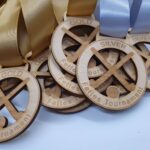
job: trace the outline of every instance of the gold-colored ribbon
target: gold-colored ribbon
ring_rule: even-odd
[[[97,0],[69,0],[67,12],[68,17],[69,16],[90,16],[94,11],[96,6]]]
[[[33,57],[40,53],[42,51],[49,46],[50,42],[50,39],[53,31],[57,25],[56,19],[53,10],[51,2],[51,0],[7,0],[5,4],[2,5],[2,0],[0,0],[0,65],[5,66],[17,66],[23,64],[23,59],[28,52],[32,50],[33,56]]]
[[[61,23],[64,17],[64,14],[67,10],[69,0],[52,0],[53,9],[58,23]]]
[[[96,6],[97,0],[52,0],[52,2],[55,14],[56,17],[58,22],[60,23],[63,19],[65,11],[66,13],[67,11],[67,16],[90,16],[94,11]]]
[[[20,0],[24,18],[28,33],[31,47],[31,49],[33,53],[33,57],[40,53],[40,52],[49,46],[50,42],[50,38],[54,30],[57,25],[56,19],[54,14],[51,2],[51,0]]]
[[[65,11],[67,10],[67,16],[90,16],[93,12],[95,8],[96,4],[96,0],[58,0],[0,0],[0,65],[8,67],[17,66],[24,64],[24,59],[28,52],[32,51],[32,57],[34,57],[42,51],[49,46],[51,36],[57,24],[57,20],[59,22],[62,20]]]
[[[8,66],[15,65],[13,66],[19,65],[23,63],[22,60],[18,46],[18,39],[17,34],[18,22],[21,9],[18,1],[16,0],[8,0],[6,4],[4,4],[3,8],[0,15],[0,65],[4,66]]]

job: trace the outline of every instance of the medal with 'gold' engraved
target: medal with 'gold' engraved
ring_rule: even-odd
[[[23,68],[15,67],[17,68],[1,69],[0,70],[0,82],[10,79],[18,80],[18,84],[12,89],[8,91],[2,90],[2,88],[0,88],[0,98],[1,96],[0,103],[0,142],[3,142],[8,141],[16,137],[25,131],[33,121],[37,114],[40,106],[40,88],[38,83],[34,76]],[[29,95],[27,101],[27,105],[20,108],[18,103],[16,101],[14,104],[15,99],[14,98],[24,89],[28,90]],[[22,99],[19,99],[19,103],[24,103]]]

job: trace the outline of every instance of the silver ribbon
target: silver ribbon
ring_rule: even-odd
[[[129,30],[130,27],[131,29],[131,33],[143,33],[150,32],[150,0],[118,0],[120,1],[114,0],[98,0],[97,6],[95,11],[95,15],[96,19],[100,21],[100,32],[105,35],[115,37],[122,38],[126,36]]]
[[[131,25],[132,29],[131,33],[145,33],[150,32],[150,0],[134,0],[131,8]]]
[[[121,38],[126,36],[128,32],[128,30],[130,26],[130,10],[129,1],[127,0],[100,0],[99,2],[98,0],[97,7],[95,13],[95,15],[96,19],[100,21],[100,31],[102,34],[114,37],[118,37]]]

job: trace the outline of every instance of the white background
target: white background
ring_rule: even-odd
[[[38,116],[35,121],[29,129],[24,133],[16,139],[6,143],[0,144],[0,150],[62,150],[150,150],[150,93],[146,93],[139,103],[134,107],[128,110],[121,112],[117,112],[117,113],[105,111],[95,106],[91,107],[84,111],[76,114],[68,115],[64,115],[51,112],[46,109],[42,107]],[[20,98],[21,94],[18,98]]]

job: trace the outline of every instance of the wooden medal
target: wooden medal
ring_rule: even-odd
[[[50,76],[49,78],[44,78],[46,79],[39,78],[39,80],[42,90],[42,104],[46,107],[53,109],[59,110],[60,109],[69,109],[78,105],[84,101],[85,101],[85,98],[83,97],[76,96],[69,92],[65,90],[57,84],[51,76],[49,72],[48,72]],[[40,71],[45,72],[43,71],[47,72],[48,70],[48,66],[46,63],[45,66],[44,64],[40,70]]]
[[[150,52],[146,46],[145,44],[146,44],[150,43],[150,35],[149,33],[147,34],[129,34],[127,37],[126,41],[131,45],[137,47],[135,48],[134,48],[137,53],[142,57],[144,62],[147,69],[150,70]],[[135,67],[133,63],[134,62],[129,61],[125,66],[124,64],[124,69],[129,76],[132,80],[136,80],[136,72]],[[147,85],[147,89],[150,89],[150,79],[148,79]],[[123,53],[122,55],[119,57],[123,57]],[[149,76],[149,72],[148,70],[148,74]]]
[[[130,46],[123,42],[119,40],[113,39],[109,39],[111,40],[103,40],[94,42],[86,48],[86,49],[81,56],[78,62],[77,72],[77,76],[78,82],[81,88],[84,93],[91,101],[100,106],[107,109],[114,110],[121,110],[126,109],[136,104],[145,92],[147,81],[147,75],[144,63],[140,56],[134,51],[133,47]],[[100,85],[106,81],[113,76],[113,77],[129,92],[125,95],[120,96],[116,87],[114,84],[109,86],[105,93],[101,93],[91,86],[89,78],[87,72],[88,64],[90,60],[93,55],[95,55],[99,60],[107,69],[107,70],[102,76],[97,79],[97,85]],[[136,67],[137,75],[137,81],[135,82],[129,82],[117,72],[125,64],[130,60],[131,60],[133,61]],[[125,56],[114,65],[109,64],[101,55],[101,51],[107,49],[113,49],[119,53],[124,51],[125,55]],[[111,91],[115,92],[113,93],[115,94],[111,94]]]
[[[39,85],[37,81],[32,74],[31,74],[23,69],[18,67],[15,68],[3,69],[0,70],[0,82],[6,79],[11,79],[9,78],[15,79],[13,78],[20,80],[20,83],[10,91],[8,92],[4,92],[0,87],[0,98],[1,96],[0,105],[0,114],[1,112],[0,119],[0,142],[3,142],[8,141],[16,137],[25,131],[31,124],[35,118],[38,112],[40,105],[40,90]],[[29,93],[29,97],[27,107],[26,105],[25,111],[19,111],[13,102],[13,98],[21,92],[25,87],[27,89]],[[2,111],[5,107],[15,121],[14,123],[11,124],[10,125],[8,116],[5,116]]]
[[[76,63],[78,59],[86,47],[87,46],[91,43],[96,36],[98,32],[98,22],[95,21],[95,20],[88,18],[78,18],[72,17],[68,19],[59,26],[54,33],[52,43],[52,52],[54,57],[56,61],[64,70],[70,74],[75,75],[76,73]],[[104,68],[100,66],[96,66],[92,68],[90,68],[88,69],[88,73],[90,78],[92,78],[99,77],[103,72]],[[107,59],[110,59],[114,61],[116,60],[117,61],[118,56],[114,51],[113,54],[110,53]],[[72,48],[73,54],[71,55],[66,55],[66,51],[64,51],[67,47],[72,46],[73,50]],[[73,48],[74,45],[76,45],[76,49]],[[93,28],[92,30],[89,28]],[[112,58],[113,56],[113,60]]]
[[[98,28],[99,24],[96,20],[89,18],[83,18],[73,17],[69,17],[69,18],[58,26],[55,31],[53,35],[52,42],[52,52],[54,57],[59,65],[67,72],[73,75],[75,75],[76,64],[74,63],[77,61],[81,54],[84,50],[87,45],[92,42],[96,35],[99,30]],[[72,58],[72,56],[68,56],[68,58],[64,53],[64,51],[63,47],[65,48],[63,43],[64,41],[66,46],[67,40],[65,39],[71,39],[72,41],[75,45],[79,45],[74,54]],[[85,28],[89,28],[89,31],[87,32],[86,33],[87,29]],[[70,46],[72,46],[71,44]],[[86,37],[88,38],[85,38]]]
[[[50,51],[46,50],[46,51],[41,54],[41,55],[34,59],[35,60],[30,61],[31,69],[32,74],[37,77],[41,87],[42,93],[42,105],[49,108],[54,109],[68,109],[76,106],[83,102],[86,99],[83,97],[73,96],[73,95],[65,90],[56,83],[52,77],[49,71],[47,61],[48,63],[48,58],[50,54]]]

